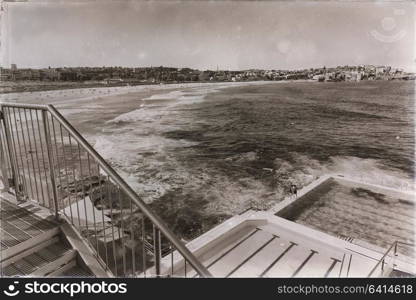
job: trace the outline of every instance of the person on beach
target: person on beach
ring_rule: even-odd
[[[290,191],[292,195],[296,198],[297,196],[297,186],[294,184],[292,184],[290,188]]]

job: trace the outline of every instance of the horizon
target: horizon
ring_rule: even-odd
[[[139,65],[156,66],[177,65],[200,70],[228,70],[237,71],[254,69],[269,70],[297,70],[332,66],[359,65],[392,66],[403,69],[407,72],[415,72],[414,18],[415,12],[413,3],[401,2],[311,2],[299,1],[293,3],[268,1],[245,2],[237,1],[204,1],[100,2],[78,2],[61,3],[13,2],[4,3],[2,34],[2,48],[1,65],[9,66],[13,63],[22,68],[94,67],[111,65],[132,68]]]
[[[30,69],[34,70],[55,69],[62,69],[93,68],[110,68],[137,69],[160,68],[160,67],[164,68],[183,69],[189,68],[190,69],[204,72],[205,71],[215,71],[240,72],[252,70],[271,71],[301,71],[315,69],[313,70],[326,68],[327,69],[333,69],[347,67],[371,66],[376,67],[390,67],[393,69],[402,69],[396,66],[384,65],[363,64],[355,65],[349,64],[345,65],[329,66],[317,66],[308,68],[290,69],[262,69],[258,68],[242,69],[237,70],[235,69],[199,69],[191,68],[186,66],[182,67],[156,65],[154,66],[101,66],[59,66],[53,67],[49,66],[37,68],[25,67],[19,67],[16,63],[16,69],[19,70]],[[1,68],[10,69],[10,67],[5,67],[1,66]],[[409,71],[403,70],[405,72]],[[14,64],[13,62],[10,64]]]

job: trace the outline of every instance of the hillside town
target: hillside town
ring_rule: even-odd
[[[44,68],[40,69],[26,68],[18,68],[16,64],[12,64],[10,68],[0,68],[0,81],[5,82],[30,82],[61,83],[70,82],[100,85],[131,85],[148,84],[194,82],[222,82],[270,80],[278,81],[283,80],[314,80],[324,82],[375,80],[415,80],[415,74],[406,72],[402,69],[385,66],[379,66],[369,65],[326,67],[297,70],[269,70],[255,69],[235,71],[225,70],[208,70],[202,71],[190,68],[158,67],[80,67]]]

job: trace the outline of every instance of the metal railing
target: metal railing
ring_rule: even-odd
[[[0,103],[0,160],[3,185],[17,196],[18,201],[31,200],[52,211],[57,217],[64,216],[76,228],[95,250],[95,254],[104,267],[118,277],[153,276],[161,276],[165,274],[176,274],[175,268],[181,268],[173,263],[169,266],[161,265],[161,257],[174,253],[182,255],[184,263],[190,265],[202,277],[211,277],[210,273],[165,224],[107,162],[103,159],[64,117],[51,105],[40,105]]]
[[[344,253],[342,258],[338,276],[339,278],[344,277],[348,279],[351,266],[352,258],[352,254],[350,253]]]
[[[372,269],[368,275],[368,278],[373,276],[376,272],[378,269],[381,273],[380,272],[381,276],[384,276],[385,266],[387,265],[391,265],[392,270],[394,267],[394,261],[398,254],[398,246],[400,245],[409,246],[413,247],[415,245],[412,244],[403,242],[396,240],[397,241],[393,242],[387,250]],[[389,263],[385,261],[390,257],[388,257],[393,250],[392,257],[392,261],[393,262]]]

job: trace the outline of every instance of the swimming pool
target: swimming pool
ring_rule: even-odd
[[[410,195],[346,180],[330,178],[298,199],[289,207],[276,214],[277,215],[320,231],[358,243],[360,241],[385,248],[389,247],[396,240],[414,244],[415,228],[415,203]],[[411,257],[415,257],[415,247],[399,246],[399,252]]]

